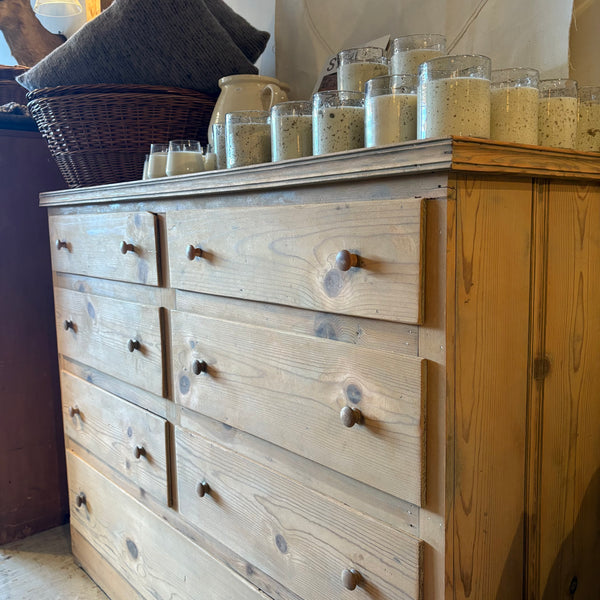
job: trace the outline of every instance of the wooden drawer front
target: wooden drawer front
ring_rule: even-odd
[[[337,313],[410,323],[422,323],[422,259],[424,216],[424,202],[419,199],[406,200],[244,208],[229,208],[167,213],[170,279],[173,287],[214,294],[258,300]],[[336,256],[344,249],[360,256],[360,266],[344,271],[336,267]],[[186,254],[189,245],[202,249],[203,255],[189,260]]]
[[[269,600],[267,596],[251,585],[172,527],[164,520],[150,511],[74,455],[68,451],[67,460],[71,516],[71,525],[145,598],[196,600],[200,598],[226,600]]]
[[[424,439],[425,361],[420,358],[367,349],[326,339],[306,337],[270,329],[207,318],[198,315],[174,311],[172,315],[174,393],[176,402],[203,414],[260,437],[377,488],[419,505],[423,501]],[[349,428],[341,423],[341,410],[359,409],[364,421]],[[201,371],[203,360],[207,366],[206,372]]]
[[[61,288],[55,288],[55,307],[57,323],[57,340],[60,353],[159,395],[163,393],[163,357],[160,308],[76,292]]]
[[[346,592],[341,581],[343,569],[355,569],[361,574],[362,582],[353,592],[353,598],[390,600],[420,598],[421,542],[417,539],[397,531],[376,520],[357,512],[274,471],[187,430],[176,428],[177,473],[180,511],[185,518],[279,581],[304,600],[319,600],[345,597]]]
[[[153,214],[145,212],[134,213],[113,213],[86,215],[58,215],[49,217],[49,225],[53,270],[58,271],[157,286],[159,282],[156,225],[156,219]],[[122,247],[123,242],[131,247]]]
[[[144,491],[168,505],[170,496],[167,475],[167,424],[164,419],[115,396],[81,379],[63,371],[61,377],[63,420],[66,435],[117,471],[130,479]]]

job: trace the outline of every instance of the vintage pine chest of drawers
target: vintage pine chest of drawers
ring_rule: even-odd
[[[74,555],[111,598],[328,600],[349,598],[376,600],[464,598],[484,599],[546,598],[548,589],[578,588],[581,599],[599,588],[590,557],[598,547],[585,530],[598,525],[591,507],[600,500],[600,371],[599,277],[593,274],[600,257],[600,157],[590,154],[456,138],[419,142],[203,174],[42,194],[41,203],[49,212]]]

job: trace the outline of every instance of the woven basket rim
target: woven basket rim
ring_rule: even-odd
[[[55,97],[106,94],[112,93],[115,94],[159,94],[176,95],[197,98],[212,102],[216,101],[216,96],[209,95],[199,91],[190,89],[156,85],[136,84],[79,84],[71,85],[39,88],[28,92],[27,95],[28,102],[42,98],[50,98]]]

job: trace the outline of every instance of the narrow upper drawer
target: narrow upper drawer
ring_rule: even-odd
[[[79,274],[156,286],[159,282],[156,223],[156,218],[152,213],[144,212],[61,215],[49,216],[52,264],[55,271]]]
[[[349,344],[173,311],[171,317],[173,372],[175,401],[198,412],[264,439],[367,484],[420,506],[424,498],[425,445],[424,424],[425,410],[426,361],[422,358],[357,347]]]
[[[236,207],[167,213],[170,280],[173,287],[219,295],[257,300],[336,313],[409,323],[421,323],[423,319],[422,267],[423,263],[424,203],[422,199],[257,207]]]
[[[61,384],[64,428],[66,435],[88,451],[137,485],[143,493],[148,493],[167,505],[170,497],[167,475],[167,423],[164,419],[107,392],[63,370],[61,374]]]
[[[58,349],[60,353],[161,396],[164,392],[163,371],[163,344],[160,311],[159,307],[137,304],[111,298],[82,293],[55,287],[55,305]]]
[[[178,493],[181,514],[193,524],[218,539],[248,561],[279,581],[304,600],[344,599],[352,587],[353,572],[357,586],[348,597],[367,600],[419,599],[420,595],[422,542],[306,487],[264,466],[190,431],[176,428],[176,445]]]

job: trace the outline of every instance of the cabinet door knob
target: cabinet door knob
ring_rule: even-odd
[[[68,245],[67,241],[58,239],[55,241],[55,245],[57,249],[57,250],[61,250],[63,248],[68,249]]]
[[[203,480],[198,484],[197,489],[197,493],[199,497],[203,497],[210,492],[210,488],[208,483],[207,482]]]
[[[138,459],[143,456],[146,456],[146,451],[144,447],[139,445],[135,445],[137,446],[134,449],[134,455],[136,459]]]
[[[120,245],[120,250],[123,255],[127,254],[129,252],[135,252],[135,246],[132,244],[127,243],[126,241],[122,241]]]
[[[76,496],[75,501],[75,503],[77,507],[81,507],[81,506],[86,504],[87,500],[85,495],[82,491]]]
[[[344,406],[340,412],[340,419],[343,425],[349,428],[354,426],[354,425],[362,422],[362,414],[360,410],[349,406]]]
[[[72,406],[74,407],[69,407],[68,412],[69,415],[72,419],[75,415],[79,415],[80,413],[80,409],[76,406]]]
[[[343,586],[348,590],[354,590],[360,583],[362,578],[360,574],[357,570],[353,569],[344,569],[341,574],[341,578]]]
[[[71,329],[74,330],[74,324],[72,320],[65,320],[64,323],[64,329],[67,330]]]
[[[130,339],[128,342],[127,347],[130,353],[140,349],[140,342],[137,340]]]
[[[358,255],[352,253],[345,249],[337,253],[336,259],[336,267],[341,271],[348,271],[350,268],[358,266]]]
[[[194,360],[192,364],[192,372],[196,375],[207,372],[207,364],[203,359],[202,361],[198,360]]]
[[[188,260],[192,261],[197,257],[202,257],[203,255],[203,250],[199,247],[195,247],[192,245],[188,245],[186,248],[186,256]]]

